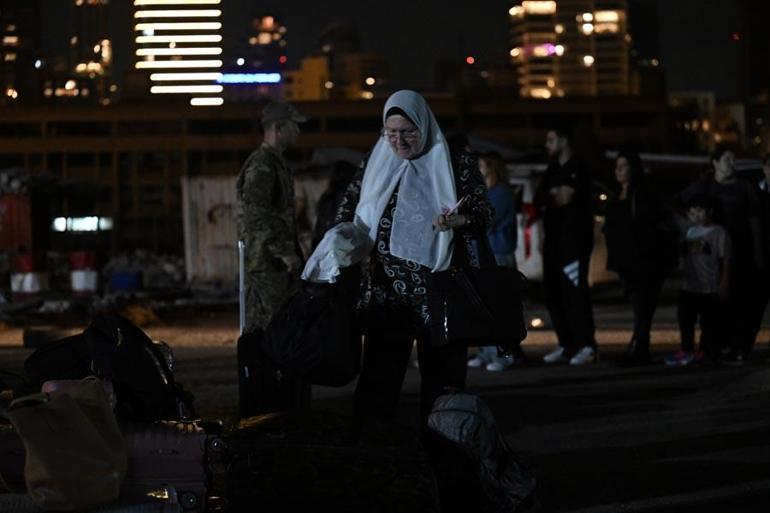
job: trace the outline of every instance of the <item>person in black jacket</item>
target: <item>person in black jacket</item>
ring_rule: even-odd
[[[597,356],[596,351],[595,331],[588,279],[588,270],[593,244],[593,217],[591,205],[591,179],[589,170],[581,159],[574,154],[571,142],[571,134],[563,128],[548,130],[546,138],[546,150],[551,161],[537,189],[534,202],[543,220],[544,235],[543,254],[543,280],[546,304],[558,339],[558,347],[543,358],[546,363],[569,361],[570,365],[581,365],[594,362]]]
[[[615,176],[619,189],[616,197],[607,206],[603,230],[607,245],[607,269],[617,272],[630,298],[633,311],[633,334],[624,359],[627,364],[642,364],[650,362],[650,329],[663,282],[667,273],[676,263],[677,250],[675,232],[667,229],[667,219],[657,194],[645,184],[641,159],[635,152],[621,151],[615,160]]]

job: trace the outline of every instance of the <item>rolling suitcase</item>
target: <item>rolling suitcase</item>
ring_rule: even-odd
[[[310,386],[297,377],[284,373],[270,360],[262,354],[259,348],[260,331],[240,336],[237,343],[238,377],[238,395],[239,415],[240,419],[262,414],[288,410],[307,409],[310,403],[311,393]]]
[[[198,422],[184,422],[167,421],[150,424],[131,424],[122,426],[128,458],[127,473],[121,489],[121,503],[136,504],[149,497],[173,498],[184,512],[201,513],[206,510],[208,490],[211,482],[210,468],[222,448],[222,440],[216,435],[208,433]]]
[[[439,512],[437,487],[427,456],[413,430],[391,423],[370,423],[355,437],[351,431],[352,419],[326,411],[299,412],[293,411],[255,417],[241,421],[241,427],[227,437],[224,459],[227,471],[227,505],[230,512],[251,512],[257,504],[262,511],[303,511],[345,513],[402,512]]]

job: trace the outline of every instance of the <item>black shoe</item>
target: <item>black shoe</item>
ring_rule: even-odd
[[[632,340],[629,345],[621,361],[622,364],[626,366],[638,366],[647,365],[652,362],[648,345],[640,345],[636,340]]]
[[[721,360],[725,365],[736,366],[740,366],[744,364],[746,359],[746,355],[742,351],[738,350],[731,350],[722,356]]]

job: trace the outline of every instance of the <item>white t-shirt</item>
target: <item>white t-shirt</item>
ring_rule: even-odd
[[[684,290],[691,292],[707,294],[717,293],[719,289],[721,260],[730,258],[731,252],[731,243],[730,238],[723,226],[715,225],[708,226],[692,226],[686,231],[684,256],[685,278]]]

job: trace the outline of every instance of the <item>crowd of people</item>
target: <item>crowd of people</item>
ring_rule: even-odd
[[[366,344],[354,405],[358,416],[392,417],[415,340],[422,379],[423,417],[441,390],[464,387],[467,366],[499,371],[511,368],[522,355],[484,346],[468,360],[468,347],[432,345],[427,328],[430,321],[427,305],[429,274],[455,266],[516,266],[518,199],[506,183],[506,165],[498,154],[473,155],[466,140],[446,139],[423,96],[411,91],[398,91],[385,104],[381,137],[356,172],[345,166],[332,179],[314,235],[315,251],[306,264],[302,278],[332,282],[348,267],[360,267],[362,274],[358,303]],[[710,157],[711,170],[677,194],[673,205],[664,203],[635,151],[620,151],[615,159],[616,195],[607,203],[603,230],[607,244],[607,267],[618,275],[630,300],[634,327],[623,362],[630,364],[650,364],[650,335],[653,318],[665,280],[677,266],[683,266],[684,280],[677,307],[682,349],[664,359],[667,365],[685,365],[705,359],[740,364],[752,349],[768,299],[770,237],[770,158],[764,160],[765,179],[756,184],[735,175],[735,153],[721,148]],[[558,346],[543,357],[546,363],[589,364],[598,359],[588,273],[594,238],[591,172],[574,149],[571,130],[555,126],[544,135],[549,164],[534,196],[534,214],[523,222],[543,224],[543,288]],[[295,222],[291,215],[291,173],[281,153],[293,143],[305,118],[290,104],[275,102],[264,109],[265,142],[246,162],[239,177],[239,232],[247,247],[247,326],[264,327],[275,310],[299,286],[301,266]],[[695,325],[701,325],[700,344],[695,343]]]
[[[356,308],[364,343],[362,363],[353,401],[353,419],[358,429],[372,421],[389,421],[395,416],[401,388],[415,344],[421,381],[419,432],[432,461],[439,461],[444,450],[426,424],[437,397],[465,387],[468,366],[503,372],[523,357],[520,348],[483,347],[469,359],[467,344],[438,344],[431,336],[431,274],[457,268],[515,267],[520,204],[507,184],[505,162],[496,154],[474,155],[466,139],[445,137],[424,97],[406,89],[392,94],[383,107],[381,136],[357,170],[339,165],[320,203],[311,256],[303,263],[293,209],[292,173],[283,156],[299,135],[299,125],[308,119],[288,103],[272,102],[263,109],[264,141],[243,166],[237,181],[238,232],[245,245],[245,332],[265,329],[282,304],[306,283],[353,282]],[[720,149],[710,157],[711,171],[678,194],[673,205],[664,204],[635,152],[621,150],[615,159],[616,194],[607,204],[603,229],[607,244],[607,268],[617,273],[630,299],[634,330],[623,360],[629,364],[650,364],[650,331],[664,281],[679,264],[685,269],[678,307],[682,349],[664,359],[668,365],[685,365],[705,359],[740,364],[752,349],[770,293],[770,158],[764,158],[764,179],[758,185],[736,176],[734,152]],[[591,171],[576,153],[570,129],[555,127],[546,132],[545,147],[549,164],[534,195],[534,211],[524,223],[542,223],[543,289],[558,345],[542,358],[548,364],[586,365],[598,360],[588,272],[595,237]],[[281,386],[292,389],[286,408],[305,408],[310,388],[299,378],[277,374],[271,379],[295,381]],[[701,325],[700,344],[695,343],[695,324]]]

